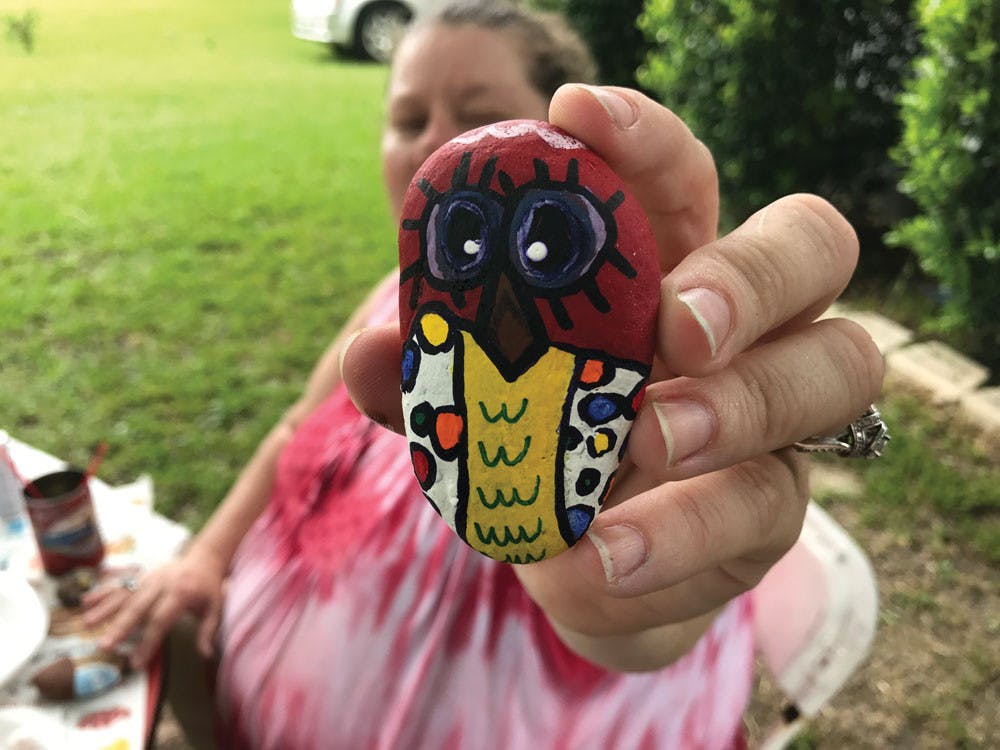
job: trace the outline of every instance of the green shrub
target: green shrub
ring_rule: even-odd
[[[914,23],[909,19],[910,0],[838,0],[820,3],[801,0],[648,0],[640,24],[653,46],[638,79],[688,122],[717,158],[725,219],[730,225],[783,194],[802,190],[819,193],[833,201],[860,230],[873,223],[882,227],[876,238],[898,219],[897,169],[886,153],[899,137],[896,97],[901,89],[903,76],[918,47]]]
[[[997,192],[1000,174],[1000,8],[995,0],[923,0],[919,5],[919,22],[924,34],[925,54],[915,62],[914,75],[900,98],[904,127],[901,141],[891,154],[905,170],[901,188],[917,202],[920,212],[913,218],[903,222],[888,236],[891,243],[912,248],[926,272],[942,282],[947,297],[937,325],[946,332],[965,329],[966,351],[990,363],[998,362],[1000,346],[1000,202]]]

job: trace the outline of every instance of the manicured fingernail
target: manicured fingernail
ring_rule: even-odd
[[[653,406],[663,435],[667,453],[667,465],[672,466],[695,453],[707,445],[715,431],[715,418],[701,403],[689,400],[654,402]]]
[[[624,129],[631,127],[637,120],[638,112],[631,102],[616,93],[604,88],[584,85],[582,87],[591,93],[604,108],[617,127]]]
[[[641,567],[648,557],[648,549],[645,538],[634,527],[618,524],[596,530],[592,529],[588,535],[600,557],[606,579],[611,584],[618,583]]]
[[[343,367],[347,351],[359,335],[364,332],[365,328],[355,332],[346,339],[340,349],[339,354],[339,359],[338,363],[341,379],[343,379]]]
[[[694,288],[678,293],[677,297],[691,312],[696,321],[705,334],[709,347],[711,356],[715,357],[719,347],[723,344],[729,333],[731,322],[731,315],[728,303],[721,295],[709,289],[703,288]]]

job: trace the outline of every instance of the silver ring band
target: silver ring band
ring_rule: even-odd
[[[120,579],[119,583],[122,588],[132,593],[136,592],[138,588],[138,579],[134,576],[125,576]]]
[[[833,453],[842,457],[851,458],[861,457],[872,460],[881,456],[887,442],[891,439],[886,425],[876,407],[872,404],[866,412],[835,436],[813,436],[793,444],[794,448],[802,452],[815,453]]]

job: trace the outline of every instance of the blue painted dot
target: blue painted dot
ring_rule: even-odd
[[[404,392],[409,392],[413,387],[419,366],[420,358],[420,353],[416,345],[413,341],[408,341],[405,345],[403,349],[401,361],[401,372],[402,388]]]
[[[613,419],[619,415],[620,409],[615,400],[603,395],[596,395],[589,399],[585,406],[587,419],[592,424],[603,424]]]
[[[582,536],[589,526],[594,516],[594,510],[585,506],[575,506],[568,509],[566,513],[570,528],[573,535],[574,542]]]

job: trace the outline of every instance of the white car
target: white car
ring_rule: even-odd
[[[431,12],[444,5],[447,0],[291,0],[292,34],[301,39],[326,43],[342,48],[350,49],[357,54],[382,62],[388,60],[396,43],[411,20]]]

